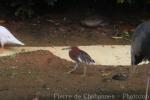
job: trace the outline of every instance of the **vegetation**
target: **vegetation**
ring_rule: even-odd
[[[105,3],[105,5],[110,4],[121,5],[127,4],[128,5],[135,5],[137,4],[142,5],[146,5],[148,4],[149,6],[150,0],[68,0],[70,1],[66,0],[0,0],[0,4],[2,4],[2,5],[5,9],[9,9],[10,12],[11,10],[11,14],[19,17],[25,18],[29,18],[31,17],[39,11],[44,10],[46,9],[40,9],[44,7],[45,7],[49,8],[45,10],[51,9],[51,8],[61,4],[65,5],[66,4],[67,6],[69,1],[69,5],[79,4],[78,3],[81,2],[85,4],[89,3],[89,4],[93,3],[94,5],[94,3],[98,5],[99,4]],[[74,3],[75,1],[76,3]],[[110,5],[112,6],[114,5]]]

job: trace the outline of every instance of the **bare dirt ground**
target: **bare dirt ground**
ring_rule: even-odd
[[[6,57],[2,57],[0,60],[0,84],[1,82],[0,89],[0,98],[4,100],[30,100],[36,97],[40,98],[40,100],[48,100],[53,99],[60,100],[67,100],[71,98],[70,100],[76,99],[73,95],[78,95],[82,96],[82,100],[89,98],[87,94],[92,96],[93,95],[97,94],[98,95],[113,95],[113,97],[109,97],[109,100],[113,98],[116,100],[123,99],[123,96],[125,93],[130,94],[136,94],[144,95],[145,86],[146,82],[146,75],[145,73],[148,66],[144,65],[142,68],[140,65],[138,74],[136,74],[132,75],[128,73],[129,71],[128,67],[123,67],[99,66],[88,66],[87,77],[82,77],[83,71],[82,67],[81,66],[78,70],[71,74],[66,74],[66,72],[70,70],[74,65],[74,63],[61,59],[55,56],[48,51],[35,51],[33,52],[23,53],[15,55],[16,56]],[[120,73],[122,72],[130,76],[127,80],[123,81],[112,80],[111,78],[113,74]],[[90,97],[93,98],[89,100],[97,100],[98,97]],[[61,95],[63,96],[65,95],[69,95],[73,97],[61,97]],[[105,100],[106,97],[100,97],[104,99],[99,99],[101,100]]]
[[[115,18],[107,16],[96,15],[96,17],[94,16],[96,18],[104,21],[104,22],[109,25],[104,26],[100,26],[95,28],[91,28],[82,26],[80,23],[84,18],[77,17],[77,18],[74,16],[80,16],[76,14],[74,15],[64,14],[60,15],[56,14],[51,14],[53,15],[47,15],[41,18],[36,18],[30,21],[31,20],[24,21],[8,19],[4,20],[5,22],[0,24],[5,26],[9,29],[20,39],[27,45],[30,46],[40,46],[63,45],[86,45],[105,44],[130,44],[130,41],[125,39],[126,38],[120,39],[112,39],[112,36],[120,36],[120,35],[125,33],[126,32],[133,32],[135,27],[141,22],[142,22],[142,19],[141,19],[137,21],[137,19],[133,20],[134,16],[133,17],[133,18],[129,20],[126,18]],[[136,19],[136,14],[135,16]]]
[[[35,52],[24,53],[13,55],[14,56],[2,57],[0,59],[0,100],[33,100],[31,99],[40,100],[125,100],[125,99],[129,100],[129,95],[131,95],[130,98],[137,99],[132,95],[140,95],[141,100],[143,99],[142,95],[145,95],[145,87],[147,75],[146,74],[146,70],[149,65],[145,65],[139,66],[139,72],[133,75],[129,74],[129,70],[130,66],[125,67],[123,66],[114,67],[112,66],[88,66],[87,77],[81,77],[83,71],[82,67],[70,75],[66,74],[67,71],[71,69],[74,63],[61,59],[55,56],[49,51],[33,51]],[[48,15],[41,18],[36,18],[30,21],[24,21],[8,19],[2,19],[1,25],[6,26],[16,37],[22,41],[28,46],[39,46],[76,45],[114,44],[118,44],[122,45],[126,44],[130,44],[130,38],[114,39],[111,37],[116,36],[124,36],[124,33],[129,32],[133,32],[136,26],[140,23],[142,19],[147,19],[147,18],[135,15],[134,16],[124,15],[117,17],[110,17],[106,16],[105,21],[109,24],[104,27],[100,26],[96,28],[91,28],[85,27],[80,24],[80,18],[72,17],[77,15],[59,14],[54,14],[52,15]],[[112,80],[111,78],[115,73],[124,73],[128,76],[127,80],[122,81]]]

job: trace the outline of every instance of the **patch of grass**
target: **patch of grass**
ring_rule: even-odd
[[[120,39],[129,40],[127,41],[131,40],[131,39],[133,32],[126,32],[128,31],[124,32],[116,36],[114,36],[111,38],[118,40],[116,39]]]

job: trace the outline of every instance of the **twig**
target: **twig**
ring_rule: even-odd
[[[0,92],[2,92],[10,89],[0,89]]]
[[[145,100],[148,100],[148,92],[150,79],[148,75],[148,78],[147,82],[146,91]]]

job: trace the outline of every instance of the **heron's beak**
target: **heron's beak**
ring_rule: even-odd
[[[62,48],[62,50],[71,50],[71,48],[69,47],[67,48]]]

